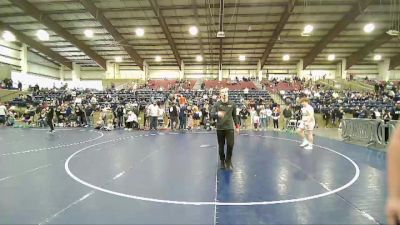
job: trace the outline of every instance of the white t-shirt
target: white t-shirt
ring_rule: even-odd
[[[159,115],[159,107],[157,105],[153,105],[153,104],[149,106],[149,113],[151,117],[158,117]]]
[[[268,108],[267,107],[266,112],[267,117],[271,117],[273,112],[272,111],[272,110]]]
[[[7,109],[4,105],[0,105],[0,116],[5,116],[7,111]]]
[[[260,122],[260,117],[258,115],[254,115],[253,118],[253,123],[255,124],[259,124]]]
[[[310,105],[308,105],[306,106],[301,109],[302,117],[302,121],[306,123],[315,123],[314,112],[314,110],[312,106]]]

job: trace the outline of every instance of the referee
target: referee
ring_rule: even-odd
[[[217,102],[212,109],[211,114],[212,117],[217,120],[216,129],[217,127],[217,137],[219,149],[220,165],[221,169],[232,169],[232,161],[231,163],[233,149],[234,145],[234,124],[238,133],[239,131],[239,121],[236,114],[236,104],[228,100],[228,89],[226,88],[220,91],[220,101]],[[225,141],[227,144],[227,152],[225,156]]]
[[[49,133],[53,133],[55,132],[54,127],[53,119],[54,115],[54,106],[52,105],[50,106],[49,106],[47,111],[46,118],[47,123],[50,127],[50,129]]]

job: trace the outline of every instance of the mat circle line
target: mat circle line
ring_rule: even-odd
[[[313,145],[316,147],[327,150],[340,156],[344,158],[348,161],[354,166],[355,170],[355,175],[349,182],[342,186],[333,190],[319,194],[305,197],[283,200],[268,201],[250,202],[206,202],[184,201],[180,201],[159,199],[139,196],[126,194],[114,191],[97,186],[89,183],[81,179],[71,172],[69,166],[70,160],[80,153],[102,143],[98,143],[96,144],[90,145],[77,151],[68,157],[64,165],[66,173],[73,179],[79,183],[90,188],[109,194],[116,196],[149,202],[168,204],[202,206],[206,205],[229,206],[243,206],[266,205],[270,205],[292,203],[307,201],[329,196],[344,190],[353,185],[358,179],[360,175],[360,170],[358,166],[352,159],[347,156],[332,149],[323,146],[317,145]],[[300,141],[284,138],[275,137],[271,136],[253,135],[245,134],[247,136],[255,136],[274,139],[295,142],[299,143]],[[146,137],[150,137],[153,135],[142,135]]]

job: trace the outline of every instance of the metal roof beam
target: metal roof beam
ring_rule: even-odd
[[[362,48],[357,51],[347,58],[346,63],[346,70],[348,69],[362,60],[370,53],[381,46],[382,45],[390,41],[393,37],[385,33],[383,33],[375,39],[369,42]]]
[[[123,48],[128,54],[137,64],[140,68],[142,71],[143,69],[143,60],[140,56],[136,51],[128,42],[118,31],[104,15],[104,13],[95,6],[91,1],[87,0],[80,0],[81,3],[92,16],[104,27],[113,38],[115,41],[122,45]]]
[[[320,40],[317,44],[307,55],[303,60],[303,69],[312,64],[317,56],[318,56],[318,54],[322,52],[324,48],[326,48],[328,44],[334,40],[349,24],[355,21],[358,16],[362,14],[367,7],[374,1],[372,0],[359,0],[358,2],[354,4],[351,10],[331,29],[327,35]]]
[[[94,61],[101,67],[106,70],[106,60],[102,58],[102,57],[92,50],[85,44],[70,33],[64,28],[54,21],[47,15],[38,9],[31,3],[25,0],[14,0],[16,1],[11,1],[13,4],[25,12],[29,16],[34,18],[47,27],[57,34],[76,46],[77,47]]]
[[[269,40],[262,57],[260,61],[262,70],[274,46],[285,26],[290,16],[293,12],[296,1],[297,0],[289,0],[288,4],[285,8],[285,10],[281,17],[279,22],[274,31],[272,36]]]
[[[150,3],[152,7],[152,9],[157,17],[159,23],[163,31],[163,32],[167,39],[175,58],[178,66],[180,71],[181,69],[181,63],[182,61],[178,50],[170,32],[168,26],[162,13],[156,1],[157,0],[149,0]]]
[[[63,65],[72,70],[72,64],[71,60],[68,59],[55,52],[48,47],[42,44],[27,36],[20,32],[1,22],[0,23],[0,30],[7,30],[13,33],[15,36],[19,41],[28,45],[32,48],[37,50],[38,51]]]

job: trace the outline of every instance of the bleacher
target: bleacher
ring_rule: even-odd
[[[400,99],[400,96],[396,96],[394,101],[390,100],[384,101],[381,99],[376,100],[364,99],[353,99],[349,97],[342,97],[338,99],[333,98],[331,91],[326,93],[320,93],[321,95],[319,98],[313,97],[310,98],[311,103],[313,106],[316,112],[320,112],[320,109],[324,106],[328,106],[331,108],[338,108],[342,107],[346,113],[352,113],[355,109],[364,107],[365,105],[367,109],[380,109],[391,110],[394,106],[396,99]],[[290,103],[294,103],[296,99],[297,99],[305,95],[299,92],[288,91],[280,94],[282,98],[285,102]],[[356,94],[359,92],[350,92]]]
[[[224,81],[210,80],[206,80],[208,81],[204,81],[205,87],[207,89],[216,89],[227,88],[230,90],[243,90],[247,88],[251,90],[256,90],[257,88],[255,84],[251,81],[245,81],[235,82],[223,80]]]
[[[265,85],[267,90],[271,92],[272,93],[276,93],[282,91],[296,91],[301,90],[302,86],[301,83],[297,82],[290,83],[288,82],[281,82],[275,83],[267,81],[262,81],[261,83]]]
[[[84,95],[82,102],[83,104],[90,101],[91,96],[95,96],[99,105],[108,105],[125,104],[129,102],[136,103],[143,105],[149,102],[158,101],[163,102],[171,95],[171,91],[136,90],[138,91],[122,92],[114,92],[98,91],[87,93],[88,92],[77,91],[75,96]],[[253,99],[255,100],[261,98],[267,101],[271,99],[268,91],[262,90],[249,90],[248,94],[245,94],[243,90],[233,90],[229,92],[229,99],[238,104],[242,104],[241,100],[249,100]],[[34,105],[37,105],[43,102],[66,97],[66,93],[62,92],[56,92],[58,93],[34,94],[29,98]],[[188,99],[197,99],[202,98],[204,94],[210,95],[209,91],[201,90],[189,90],[191,91],[180,92],[176,92],[177,94],[181,94]],[[11,105],[26,106],[27,102],[26,100],[16,99],[10,102]],[[220,91],[214,90],[211,94],[218,96]],[[209,96],[210,99],[213,96]],[[195,104],[198,102],[192,102]]]
[[[179,83],[179,81],[177,80],[149,80],[149,81],[148,85],[150,89],[155,90],[160,90],[160,88],[163,90],[168,90],[172,89],[177,90],[179,87],[180,84],[183,89],[187,89],[192,90],[195,85],[197,81],[195,80],[188,80],[184,82],[186,83]],[[187,86],[186,84],[187,81]]]

